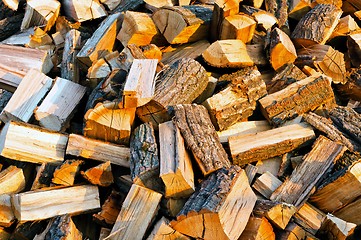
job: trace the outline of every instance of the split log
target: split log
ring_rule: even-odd
[[[360,67],[355,69],[351,69],[351,70],[347,76],[346,75],[347,80],[345,84],[338,84],[336,87],[339,93],[343,96],[350,99],[358,101],[361,101],[361,71]]]
[[[105,102],[103,103],[98,103],[93,109],[89,109],[84,116],[85,123],[84,132],[84,136],[95,139],[107,141],[118,144],[123,144],[128,145],[129,143],[132,125],[133,125],[135,117],[135,108],[122,108],[122,103],[112,102]]]
[[[347,15],[339,20],[339,22],[333,32],[329,39],[332,39],[338,37],[345,37],[347,36],[354,31],[360,29],[358,25],[354,19],[351,15]]]
[[[145,4],[145,7],[151,11],[151,12],[155,12],[156,11],[160,8],[164,6],[173,6],[173,4],[172,0],[144,0]]]
[[[138,9],[144,2],[143,0],[128,0],[126,1],[121,1],[119,5],[114,9],[110,12],[113,13],[120,12],[124,12],[129,10],[133,11]]]
[[[119,214],[110,234],[107,239],[113,239],[136,240],[142,240],[146,231],[150,225],[153,219],[157,213],[159,205],[162,195],[158,193],[143,187],[133,184],[123,204]]]
[[[162,217],[155,225],[152,231],[148,237],[147,240],[190,240],[190,238],[176,231],[172,228],[169,225],[169,220],[168,220],[164,217]]]
[[[58,165],[56,164],[46,163],[42,163],[41,166],[38,167],[36,175],[32,185],[31,190],[41,189],[42,188],[49,187],[52,181],[53,174]]]
[[[76,55],[78,54],[80,47],[81,42],[81,38],[80,31],[76,30],[77,29],[72,29],[66,34],[65,38],[64,47],[61,65],[61,78],[67,79],[76,83],[79,83],[79,68],[78,64],[76,60]]]
[[[316,234],[321,227],[324,220],[326,216],[324,213],[310,204],[306,203],[302,205],[302,207],[295,214],[293,218],[295,222],[308,232],[309,232],[314,235],[316,235]]]
[[[275,125],[279,125],[304,113],[314,109],[321,105],[331,106],[335,104],[335,98],[328,78],[323,75],[313,75],[300,81],[291,84],[282,90],[266,96],[259,100],[263,114],[269,122]]]
[[[123,202],[125,198],[126,197],[121,194],[113,190],[106,200],[102,206],[102,207],[101,211],[96,214],[93,214],[93,217],[96,222],[102,225],[106,224],[107,225],[113,225],[116,221],[118,215],[121,209]]]
[[[316,44],[315,45],[302,49],[298,51],[298,57],[296,61],[296,65],[299,65],[301,68],[306,65],[316,69],[320,72],[325,74],[326,76],[331,77],[334,83],[342,83],[342,84],[346,83],[346,70],[344,58],[344,54],[334,49],[331,46]]]
[[[251,185],[257,173],[258,168],[255,166],[251,164],[248,164],[244,169],[248,178],[249,182],[250,186]]]
[[[357,225],[356,224],[347,222],[342,219],[336,217],[331,214],[327,214],[327,215],[323,223],[321,228],[318,233],[318,235],[328,239],[334,239],[345,240],[354,233],[354,231]]]
[[[347,47],[348,51],[347,52],[351,62],[353,66],[358,67],[361,65],[361,31],[359,30],[360,31],[356,31],[349,34],[347,38]]]
[[[177,217],[177,220],[171,222],[171,226],[176,230],[184,234],[195,238],[212,239],[238,239],[241,234],[244,230],[256,201],[256,196],[250,188],[246,174],[243,170],[235,165],[228,169],[224,168],[212,174],[205,180],[201,184],[193,195],[189,199]]]
[[[286,33],[289,34],[290,32],[288,20],[288,10],[289,4],[287,0],[275,0],[277,1],[271,0],[265,0],[265,6],[266,10],[275,16],[278,20],[278,25],[281,30]]]
[[[241,40],[245,43],[249,43],[252,40],[255,29],[257,24],[255,20],[250,16],[246,14],[242,14],[232,15],[227,17],[223,20],[222,27],[220,34],[220,38],[221,40],[232,39],[237,39]]]
[[[80,135],[70,134],[69,137],[68,144],[66,150],[66,154],[100,161],[105,162],[109,161],[113,164],[120,165],[120,166],[129,167],[129,163],[128,160],[130,156],[130,152],[129,148],[110,143],[92,139],[84,137]]]
[[[303,161],[293,172],[289,179],[286,179],[284,183],[273,192],[270,198],[271,200],[280,201],[292,204],[299,207],[311,193],[312,189],[325,173],[339,157],[341,157],[346,149],[344,146],[334,142],[321,135],[315,142],[311,151],[306,156]]]
[[[35,118],[39,121],[40,125],[48,129],[56,131],[64,131],[69,125],[70,120],[74,114],[77,106],[85,94],[86,88],[78,84],[62,78],[57,77],[54,84],[52,88],[41,104],[35,112]]]
[[[94,0],[84,0],[80,1],[72,0],[64,0],[66,1],[62,1],[62,6],[67,17],[69,17],[75,21],[81,22],[99,18],[106,16],[107,16],[107,13],[104,8],[99,2],[98,0],[92,1]]]
[[[123,96],[124,108],[134,108],[145,105],[147,103],[151,100],[154,94],[155,88],[155,76],[158,59],[134,59],[132,66],[128,74],[126,82],[124,86],[123,92]]]
[[[174,122],[180,130],[188,147],[190,148],[203,174],[207,175],[223,167],[229,167],[230,163],[226,153],[220,142],[214,127],[212,124],[207,111],[203,106],[197,105],[186,104],[182,105],[178,105],[174,106],[175,116]]]
[[[265,82],[262,79],[261,74],[256,67],[250,67],[238,71],[229,75],[224,75],[218,80],[221,81],[227,80],[231,83],[224,89],[206,100],[203,104],[208,110],[212,121],[216,128],[222,131],[243,119],[246,119],[253,114],[253,112],[256,108],[256,101],[267,94]]]
[[[258,177],[252,186],[252,188],[253,188],[263,196],[268,199],[269,199],[272,194],[278,187],[282,185],[282,181],[281,181],[276,177],[269,172],[266,172],[259,177]]]
[[[278,71],[287,64],[293,63],[296,60],[297,56],[296,50],[291,40],[287,34],[279,28],[275,28],[271,31],[270,36],[270,48],[269,52],[270,56],[270,62],[274,70]]]
[[[161,204],[161,209],[160,209],[164,215],[171,217],[176,217],[180,211],[181,211],[185,204],[188,199],[189,198],[176,198],[178,199],[172,198],[163,198]]]
[[[277,176],[278,172],[279,172],[282,161],[282,157],[274,157],[272,158],[266,159],[261,161],[257,161],[256,165],[258,174],[262,174],[268,171],[269,172],[274,175]]]
[[[103,187],[107,187],[111,185],[114,182],[113,177],[110,161],[106,162],[89,169],[84,172],[82,171],[81,173],[84,178],[89,182],[94,185],[102,186]]]
[[[193,193],[195,189],[194,182],[194,177],[191,159],[184,145],[184,140],[181,135],[180,130],[176,127],[172,121],[159,124],[160,159],[160,175],[165,185],[165,197],[178,198],[185,197],[189,197]]]
[[[288,17],[299,21],[303,17],[311,10],[311,4],[310,0],[295,0],[288,3]]]
[[[289,85],[297,81],[299,81],[307,77],[298,67],[293,64],[288,64],[288,65],[284,67],[281,71],[274,76],[271,81],[267,82],[267,90],[268,94],[271,94],[281,90],[285,88]]]
[[[254,63],[248,54],[246,45],[240,40],[220,40],[213,43],[204,51],[202,55],[207,64],[214,67],[223,68],[240,68],[254,65]]]
[[[264,10],[249,6],[243,5],[240,7],[240,11],[247,14],[251,16],[256,20],[258,27],[259,27],[264,30],[266,30],[270,29],[276,24],[278,24],[278,19],[271,13]]]
[[[44,219],[53,217],[58,215],[74,213],[79,213],[100,208],[100,204],[98,187],[89,185],[84,185],[82,186],[78,186],[63,188],[48,188],[45,190],[40,190],[27,192],[16,194],[12,196],[12,201],[14,208],[16,218],[20,221],[31,221]],[[34,206],[34,200],[36,203]]]
[[[49,229],[45,236],[45,240],[50,239],[60,239],[64,240],[69,239],[82,239],[82,234],[76,227],[70,216],[71,215],[65,214],[67,215],[58,216],[56,217],[49,223],[50,225]],[[58,237],[61,236],[60,238]]]
[[[9,194],[16,193],[20,192],[25,189],[25,177],[21,168],[18,168],[14,166],[9,166],[8,168],[0,172],[0,195],[5,194]]]
[[[238,239],[241,240],[275,240],[275,233],[274,233],[272,225],[268,222],[266,218],[262,217],[252,217],[254,216],[250,217],[245,229],[244,230],[241,235]]]
[[[153,127],[151,123],[142,124],[134,130],[130,144],[130,165],[131,177],[134,184],[141,186],[146,187],[155,191],[162,191],[162,182],[159,177],[160,165],[158,153],[158,148],[155,136]]]
[[[0,197],[0,226],[3,227],[10,227],[15,221],[15,216],[12,209],[11,198],[11,196],[7,194],[1,194]],[[1,230],[0,233],[0,237],[2,240],[1,235]]]
[[[100,3],[106,6],[108,10],[109,9],[111,11],[115,9],[118,5],[120,5],[122,1],[120,0],[100,0]]]
[[[291,222],[286,228],[284,231],[278,233],[276,237],[280,240],[288,240],[301,239],[305,239],[306,237],[306,233],[301,227],[296,224]]]
[[[2,41],[6,39],[11,36],[20,31],[21,24],[24,17],[24,13],[20,13],[13,16],[10,16],[0,20],[0,41]]]
[[[299,124],[293,124],[286,126],[277,128],[262,132],[232,137],[229,138],[229,144],[232,157],[233,163],[241,166],[252,162],[259,161],[282,155],[283,154],[291,151],[305,144],[315,138],[315,134],[311,127],[307,124],[301,123]]]
[[[28,122],[33,114],[33,112],[39,103],[46,94],[52,85],[52,79],[48,77],[44,74],[38,71],[39,70],[32,69],[25,75],[15,92],[8,103],[1,113],[0,118],[3,122],[7,122],[11,120],[18,120]]]
[[[66,146],[68,139],[67,135],[56,132],[49,131],[34,125],[17,122],[11,121],[6,123],[0,134],[0,148],[1,156],[20,161],[36,163],[57,162],[62,162],[64,159]],[[36,142],[36,145],[33,143]]]
[[[296,47],[308,47],[315,44],[325,44],[331,35],[333,31],[337,25],[338,21],[341,17],[342,11],[334,5],[330,4],[319,4],[307,13],[298,23],[291,36]],[[311,28],[308,26],[314,26]]]
[[[152,122],[154,126],[159,126],[157,125],[170,120],[170,116],[167,111],[167,107],[179,104],[186,104],[191,103],[203,92],[207,85],[208,81],[208,77],[206,71],[200,63],[190,58],[185,58],[177,61],[168,67],[165,67],[161,73],[157,76],[155,81],[160,83],[156,85],[153,99],[148,103],[138,108],[136,112],[139,118],[144,122]]]
[[[201,104],[207,99],[211,97],[214,93],[217,85],[218,79],[212,76],[211,76],[209,77],[208,78],[208,83],[206,87],[202,93],[193,101],[193,103],[200,104]]]
[[[264,44],[262,43],[258,43],[254,44],[247,44],[246,46],[247,52],[250,58],[254,63],[256,66],[260,66],[261,67],[269,65],[269,61],[266,56],[266,52],[264,48]]]
[[[121,55],[118,51],[114,51],[95,61],[92,65],[88,70],[87,77],[92,83],[91,82],[92,85],[94,81],[97,85],[100,81],[104,80],[105,81],[109,81],[106,79],[112,78],[112,75],[120,71],[124,71],[128,72],[128,67],[125,67],[121,60]],[[133,59],[129,63],[129,68],[132,63]],[[125,49],[123,49],[122,53],[124,53]]]
[[[117,38],[123,45],[125,47],[130,44],[135,44],[138,46],[142,46],[147,45],[153,43],[158,45],[162,45],[165,41],[163,36],[160,33],[152,19],[148,14],[139,12],[127,11],[124,16],[124,20],[121,28],[117,37]]]
[[[342,208],[338,210],[333,213],[335,216],[348,222],[354,223],[358,225],[361,223],[361,219],[359,215],[360,214],[354,214],[358,212],[361,207],[361,199],[360,197],[348,204]]]
[[[211,19],[212,15],[212,10],[210,7],[198,5],[194,5],[190,6],[168,7],[166,6],[161,8],[153,14],[152,18],[154,22],[159,30],[170,44],[177,44],[193,42],[207,38],[210,26]]]
[[[80,169],[80,164],[81,166],[84,162],[81,160],[65,160],[61,165],[56,168],[53,174],[52,182],[59,185],[66,186],[70,186],[74,185],[75,178],[77,175]]]
[[[119,13],[111,15],[104,19],[100,25],[94,33],[91,38],[88,39],[82,48],[77,55],[77,59],[83,64],[88,67],[90,67],[94,61],[106,55],[107,53],[112,51],[115,43],[116,37],[119,31],[123,16]]]

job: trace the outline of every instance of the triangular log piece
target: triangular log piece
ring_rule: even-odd
[[[229,16],[224,19],[222,25],[222,30],[220,35],[220,39],[222,40],[229,39],[237,39],[241,40],[245,43],[249,43],[252,40],[253,36],[257,23],[254,19],[254,18],[246,14],[240,13],[240,14]]]
[[[148,237],[147,240],[190,240],[190,238],[176,231],[172,228],[169,225],[169,220],[164,217],[162,217],[155,225],[152,231]]]
[[[103,187],[107,187],[111,185],[114,181],[113,175],[112,172],[110,160],[106,162],[91,168],[85,171],[86,172],[81,171],[82,176],[93,185],[98,185]]]
[[[238,240],[275,240],[275,233],[274,233],[272,225],[268,222],[266,218],[262,217],[257,217],[251,216],[244,230]]]
[[[317,235],[325,239],[332,239],[345,240],[354,233],[354,231],[357,225],[353,223],[347,222],[342,219],[336,217],[331,214],[327,214],[327,215]]]
[[[66,186],[70,186],[74,185],[75,178],[78,174],[80,169],[80,166],[85,162],[81,160],[65,160],[61,165],[56,168],[53,174],[52,183],[59,185]]]

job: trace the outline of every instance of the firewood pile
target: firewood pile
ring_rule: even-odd
[[[221,240],[361,239],[361,32],[361,1],[354,0],[138,0],[0,0],[0,240],[67,240],[88,239],[95,240],[190,239]]]

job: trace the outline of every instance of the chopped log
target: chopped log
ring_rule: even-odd
[[[343,145],[334,142],[321,135],[315,142],[311,151],[305,156],[304,160],[293,172],[289,179],[286,179],[281,186],[277,188],[277,190],[273,192],[270,198],[271,200],[280,201],[292,204],[298,207],[307,199],[316,183],[320,180],[323,175],[332,165],[343,154],[346,149]]]
[[[327,76],[331,77],[334,83],[342,83],[342,84],[346,83],[346,70],[344,58],[344,54],[334,49],[331,46],[316,44],[315,45],[302,49],[298,51],[298,59],[296,60],[296,64],[302,67],[305,65],[307,65],[318,70],[319,72],[323,73]]]
[[[20,161],[36,163],[57,162],[62,162],[64,159],[66,146],[68,139],[67,135],[47,130],[34,125],[11,121],[6,123],[0,134],[0,148],[1,156]]]
[[[93,217],[96,222],[102,225],[106,224],[107,225],[113,225],[116,221],[118,215],[121,209],[123,202],[125,198],[126,197],[121,194],[113,190],[109,196],[107,198],[102,206],[102,207],[101,211],[96,214],[93,214]]]
[[[354,19],[351,15],[347,15],[339,20],[339,22],[333,32],[329,39],[332,39],[338,37],[343,37],[347,36],[354,31],[360,29],[360,28]]]
[[[78,64],[76,60],[76,57],[79,51],[81,42],[81,36],[79,31],[75,29],[72,29],[66,34],[65,39],[64,47],[61,65],[61,78],[67,79],[72,81],[76,83],[79,83],[79,68]]]
[[[295,222],[308,232],[309,232],[314,235],[316,235],[316,234],[321,227],[324,220],[326,216],[324,213],[310,204],[306,203],[302,205],[302,207],[295,213],[294,218],[293,218]]]
[[[133,183],[141,186],[146,187],[155,191],[162,191],[162,182],[160,178],[159,179],[160,163],[158,153],[158,149],[153,127],[151,123],[142,124],[134,130],[130,144],[130,166],[131,176]]]
[[[45,2],[41,0],[31,0],[27,2],[24,18],[21,25],[21,30],[23,30],[33,26],[40,26],[45,25],[44,30],[46,33],[50,30],[55,23],[60,11],[60,3],[56,0],[50,0]]]
[[[13,16],[10,16],[0,20],[0,41],[2,41],[6,39],[11,36],[20,31],[21,24],[24,17],[24,13],[20,13]]]
[[[88,39],[82,48],[77,55],[77,59],[83,64],[88,67],[90,67],[94,61],[104,56],[108,53],[112,51],[113,49],[117,34],[119,31],[123,16],[119,13],[111,15],[104,19],[100,25],[94,33],[91,38]]]
[[[48,188],[45,190],[30,191],[13,195],[12,200],[16,218],[20,221],[28,221],[39,220],[53,217],[58,215],[74,213],[79,213],[100,208],[100,204],[98,187],[89,185],[81,185],[83,186],[78,186],[63,188]],[[36,204],[33,204],[35,200]]]
[[[347,41],[347,43],[348,55],[353,66],[358,67],[361,65],[361,30],[350,33],[348,36]]]
[[[241,240],[275,240],[275,233],[274,233],[272,225],[268,222],[266,218],[262,217],[250,217],[245,229],[244,230],[241,235],[238,239]]]
[[[249,182],[250,186],[251,185],[257,173],[258,168],[255,166],[251,164],[249,164],[244,168],[246,169],[244,169],[248,178]]]
[[[173,6],[172,0],[144,0],[145,4],[145,7],[151,11],[151,12],[155,12],[156,11],[160,8],[164,6]]]
[[[178,198],[185,197],[189,197],[195,190],[192,164],[190,156],[187,151],[184,144],[184,140],[181,135],[180,130],[176,127],[172,121],[159,124],[160,159],[160,175],[165,185],[165,197]]]
[[[164,215],[171,217],[176,217],[180,211],[181,211],[185,204],[188,199],[189,198],[176,198],[178,199],[172,198],[163,198],[161,202],[161,209],[160,209]]]
[[[318,233],[318,235],[328,239],[334,239],[345,240],[354,233],[354,231],[357,225],[353,223],[347,222],[341,219],[336,217],[331,214],[327,214],[327,215],[323,223],[321,228]]]
[[[227,17],[223,20],[222,27],[220,35],[220,39],[222,40],[231,39],[237,39],[241,40],[245,43],[249,43],[252,40],[255,29],[257,24],[255,20],[250,16],[246,14],[242,14],[232,15]]]
[[[119,5],[111,11],[111,13],[122,12],[128,11],[129,10],[133,11],[139,8],[144,2],[143,0],[129,0],[125,1],[121,1]]]
[[[135,117],[135,108],[122,108],[121,103],[119,104],[116,102],[106,102],[104,103],[98,103],[93,109],[89,109],[84,116],[85,122],[84,132],[84,136],[100,140],[108,141],[114,143],[119,144],[123,144],[128,145],[130,140],[131,128],[133,124]]]
[[[0,118],[3,122],[7,122],[11,120],[18,120],[28,122],[33,114],[34,109],[36,108],[38,104],[46,94],[51,87],[52,83],[52,79],[48,77],[44,74],[37,70],[33,69],[26,74],[13,95],[8,103],[1,113]]]
[[[193,104],[185,104],[183,105],[178,105],[174,106],[175,116],[174,122],[180,130],[184,138],[187,145],[191,150],[203,174],[207,175],[223,167],[229,167],[230,165],[227,155],[219,140],[214,127],[212,124],[206,109],[202,106]]]
[[[169,220],[164,217],[162,217],[155,225],[152,231],[149,235],[147,239],[148,240],[190,240],[190,238],[176,231],[172,228],[169,225]]]
[[[257,66],[264,67],[262,66],[266,66],[270,63],[269,62],[266,56],[266,52],[264,48],[264,44],[257,43],[255,44],[247,44],[246,46],[247,52],[250,58],[254,63]]]
[[[165,41],[163,37],[160,33],[152,19],[148,14],[139,12],[127,11],[124,16],[124,20],[121,28],[117,37],[117,38],[123,45],[125,47],[130,44],[135,44],[138,46],[142,46],[154,43],[158,45],[162,45]]]
[[[218,131],[217,133],[220,139],[221,143],[228,143],[230,137],[251,134],[269,130],[272,128],[266,120],[262,120],[260,121],[248,121],[236,123],[233,125],[222,131]]]
[[[290,32],[288,20],[288,9],[289,1],[285,0],[275,0],[277,1],[271,0],[265,0],[265,6],[266,10],[275,16],[278,20],[278,25],[281,30],[286,33],[289,34]]]
[[[53,177],[52,182],[55,184],[65,186],[70,186],[74,185],[75,178],[78,173],[80,169],[80,164],[81,166],[84,162],[81,160],[65,160],[61,165],[56,168],[53,174]]]
[[[122,1],[120,0],[100,0],[100,4],[101,3],[107,7],[107,9],[109,9],[111,11],[115,9],[119,4],[121,4]]]
[[[160,83],[156,85],[153,99],[148,103],[143,106],[137,108],[136,112],[139,118],[144,122],[152,122],[155,127],[159,124],[170,120],[170,116],[167,111],[167,107],[179,104],[185,104],[192,103],[205,89],[208,83],[208,78],[206,71],[200,63],[190,58],[182,58],[168,67],[165,67],[161,73],[157,76],[155,81]]]
[[[266,30],[270,29],[276,24],[278,24],[278,19],[271,13],[264,10],[249,6],[243,5],[242,5],[240,9],[240,11],[247,14],[251,16],[256,20],[257,24],[261,29]]]
[[[153,14],[152,18],[154,22],[159,30],[170,44],[177,44],[193,42],[204,39],[208,36],[211,21],[212,13],[212,8],[206,6],[196,5],[190,6],[165,6],[161,8]]]
[[[98,85],[99,81],[104,80],[111,78],[111,75],[119,71],[127,71],[127,73],[129,69],[122,64],[121,59],[120,60],[121,56],[118,51],[114,51],[95,61],[89,69],[88,68],[87,78],[89,78],[91,82],[95,82]],[[131,61],[130,64],[128,65],[131,65]]]
[[[82,171],[81,173],[84,178],[92,184],[104,187],[108,187],[109,186],[114,182],[113,177],[110,161],[106,162],[89,169],[84,172]]]
[[[224,168],[212,174],[205,180],[201,184],[193,195],[189,199],[175,221],[171,222],[171,226],[176,230],[184,234],[195,238],[212,239],[238,239],[245,228],[256,201],[256,196],[250,188],[245,171],[236,166],[233,166],[228,169]]]
[[[158,65],[162,63],[159,63],[162,59],[162,52],[160,48],[157,45],[153,44],[147,44],[149,45],[141,46],[140,47],[140,48],[144,56],[148,59],[156,59],[158,60]]]
[[[54,172],[58,165],[56,164],[46,163],[42,163],[41,166],[38,167],[36,175],[32,185],[31,190],[41,189],[42,188],[48,187],[50,186],[53,175]]]
[[[262,174],[268,171],[269,172],[274,175],[277,176],[278,172],[279,172],[282,161],[282,157],[272,157],[274,158],[266,159],[261,161],[257,161],[256,166],[258,168],[257,171],[258,174]]]
[[[287,64],[293,63],[296,60],[297,56],[296,50],[291,40],[287,34],[279,28],[275,28],[271,31],[270,36],[270,48],[269,52],[270,56],[270,62],[274,70],[278,71]]]
[[[45,240],[52,239],[60,239],[64,240],[69,239],[82,239],[82,233],[79,231],[74,223],[71,218],[70,215],[66,214],[67,215],[58,216],[54,219],[48,231],[45,236]]]
[[[24,72],[19,73],[9,70],[9,68],[5,67],[0,63],[0,85],[1,89],[3,89],[9,91],[13,93],[16,89],[17,87],[20,83],[25,74]]]
[[[334,95],[328,78],[323,75],[313,75],[302,80],[291,84],[282,90],[266,96],[259,100],[263,114],[269,122],[275,125],[279,125],[304,113],[314,109],[323,104],[331,106],[335,103]]]
[[[256,108],[256,101],[267,94],[265,82],[262,79],[261,74],[256,67],[250,67],[238,71],[229,75],[224,75],[219,79],[220,81],[227,80],[231,83],[226,88],[206,100],[203,104],[209,111],[213,124],[221,131],[238,122],[251,116]]]
[[[263,196],[268,199],[269,199],[272,194],[282,183],[280,180],[269,172],[266,172],[259,177],[257,179],[252,186],[252,187],[256,190]]]
[[[210,43],[206,40],[201,40],[196,42],[187,44],[183,44],[176,47],[174,51],[168,52],[163,53],[162,59],[162,63],[166,65],[171,65],[182,58],[190,58],[195,59],[202,55],[202,54],[210,45]]]
[[[306,233],[301,227],[296,224],[291,222],[288,225],[284,231],[278,233],[276,237],[277,239],[282,240],[288,240],[301,239],[305,239],[306,237]]]
[[[123,204],[119,214],[110,234],[107,239],[142,240],[146,231],[150,225],[153,219],[157,213],[159,205],[162,195],[158,193],[143,187],[133,184]]]
[[[342,13],[343,12],[334,5],[330,4],[319,4],[307,13],[298,23],[291,35],[294,43],[297,48],[302,47],[308,47],[315,44],[325,44],[331,35],[333,31],[336,27]],[[314,26],[311,28],[308,26]]]
[[[134,59],[132,66],[128,74],[126,82],[123,91],[123,96],[124,108],[134,108],[145,105],[147,103],[151,100],[154,94],[155,88],[155,76],[158,59]]]
[[[257,200],[256,204],[253,210],[253,214],[256,216],[266,217],[270,222],[280,229],[285,229],[292,216],[296,213],[296,209],[293,205],[285,203],[266,200]]]
[[[338,210],[333,213],[335,216],[348,222],[354,223],[358,225],[361,223],[361,219],[359,214],[354,214],[358,212],[361,207],[361,199],[360,197],[348,204],[342,208]]]
[[[194,102],[192,103],[201,104],[207,99],[211,97],[214,93],[217,85],[218,79],[212,76],[211,75],[208,79],[208,83],[206,87],[202,93],[193,101]]]
[[[347,80],[345,84],[338,84],[336,87],[339,93],[343,96],[349,99],[351,99],[357,101],[361,101],[361,73],[360,68],[355,68],[357,69],[351,69],[351,70],[347,76],[346,75]]]
[[[86,88],[78,84],[62,78],[57,77],[54,84],[52,88],[41,104],[35,112],[35,118],[39,121],[40,125],[48,129],[56,131],[64,131],[69,125],[70,120],[74,114],[77,106],[85,94]]]
[[[110,143],[88,138],[75,134],[70,134],[69,137],[68,144],[66,150],[66,154],[100,161],[105,162],[109,161],[113,164],[120,165],[120,166],[129,167],[129,162],[128,160],[130,156],[130,152],[129,148]]]
[[[15,221],[15,216],[12,209],[11,198],[12,197],[8,194],[1,194],[0,197],[0,226],[3,227],[10,227]],[[0,237],[2,240],[1,236],[1,232],[0,235]]]
[[[310,0],[295,0],[290,2],[289,1],[288,10],[288,17],[299,21],[303,17],[311,10],[311,4]]]
[[[107,13],[104,8],[99,2],[98,0],[84,0],[80,1],[72,0],[64,0],[66,1],[62,1],[62,6],[67,17],[69,17],[75,21],[81,22],[99,18],[106,16],[107,16]]]
[[[25,178],[22,169],[14,166],[9,166],[8,168],[0,172],[0,195],[5,194],[17,193],[22,191],[25,187]]]
[[[305,144],[315,138],[315,134],[311,127],[307,124],[302,123],[298,124],[294,124],[269,130],[262,132],[238,136],[229,137],[229,143],[231,155],[232,155],[233,163],[241,166],[252,162],[259,161],[282,155],[283,154],[291,151]]]
[[[235,40],[220,40],[213,43],[204,51],[202,55],[206,63],[214,67],[223,68],[240,68],[254,65],[254,63],[248,54],[246,45],[240,40]]]

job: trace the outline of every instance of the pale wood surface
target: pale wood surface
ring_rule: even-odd
[[[294,218],[295,222],[301,226],[307,231],[315,235],[320,228],[326,216],[325,213],[324,213],[315,207],[308,203],[306,203],[302,205],[302,207],[295,213]]]
[[[0,195],[3,194],[9,194],[16,193],[20,192],[25,189],[25,177],[21,168],[18,168],[14,166],[9,166],[8,168],[0,172]]]
[[[66,186],[70,186],[74,185],[75,179],[75,178],[79,172],[80,168],[80,166],[85,162],[81,160],[65,160],[61,165],[56,168],[53,174],[52,183],[59,185]]]
[[[245,43],[249,43],[252,40],[253,36],[257,23],[254,19],[254,18],[246,14],[242,14],[232,15],[227,17],[223,20],[221,33],[220,34],[220,38],[221,40],[228,39],[237,39],[241,40]]]
[[[85,21],[100,18],[108,15],[104,8],[99,2],[100,1],[87,0],[83,0],[79,1],[75,0],[64,0],[66,1],[62,1],[62,5],[65,11],[66,15],[76,21],[82,22]]]
[[[329,213],[328,213],[319,231],[320,236],[327,237],[327,239],[340,239],[345,240],[354,233],[354,231],[357,226],[356,224],[344,221],[345,220],[336,217]]]
[[[0,194],[0,226],[5,227],[10,227],[15,220],[15,216],[12,209],[11,198],[12,197],[8,194]],[[1,240],[2,239],[1,237],[1,233],[0,236]]]
[[[272,194],[282,183],[283,182],[269,172],[266,172],[263,174],[258,178],[257,179],[252,186],[252,187],[260,193],[266,198],[269,199]]]
[[[149,235],[147,239],[148,240],[190,240],[190,238],[176,231],[169,226],[169,220],[164,217],[162,217],[154,226],[153,230],[152,231]]]
[[[104,187],[108,187],[112,184],[114,180],[111,167],[110,161],[106,161],[108,162],[103,163],[92,168],[87,169],[85,172],[81,172],[84,178],[92,184],[97,185]]]

